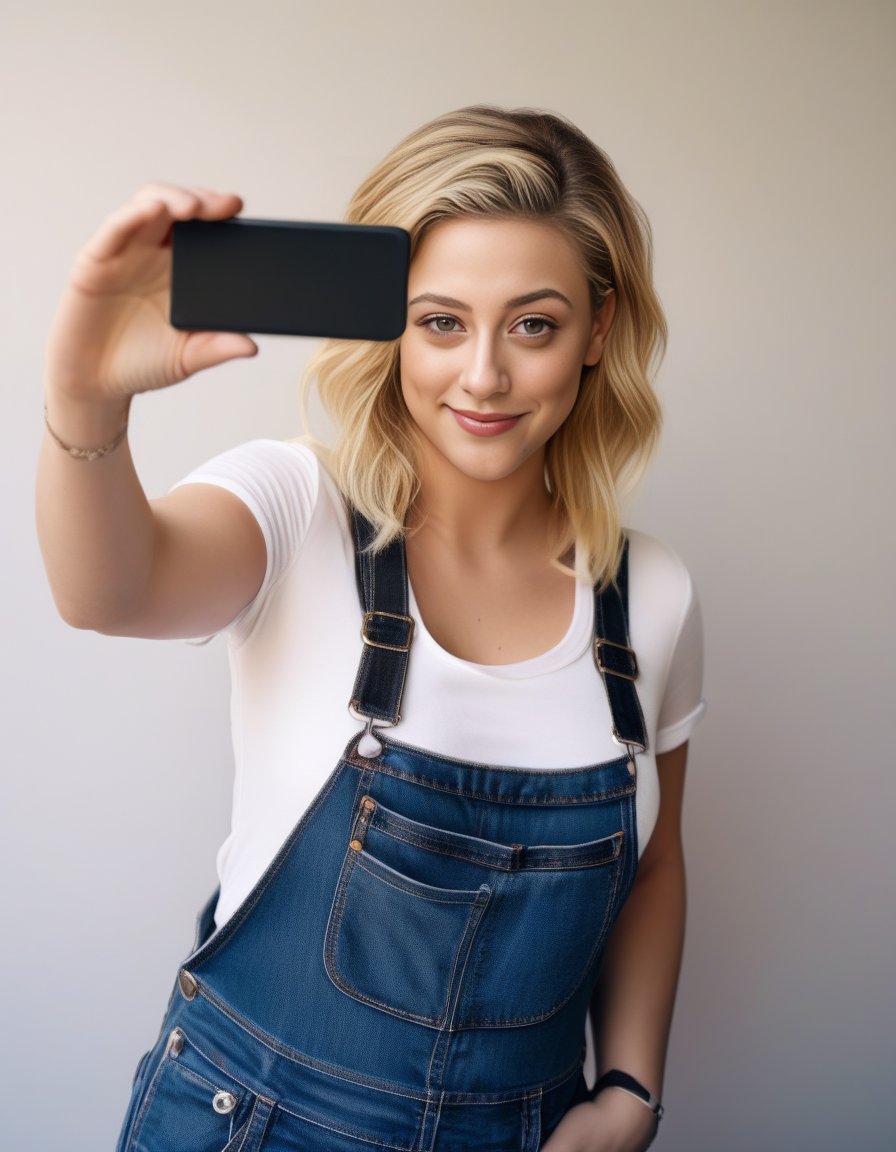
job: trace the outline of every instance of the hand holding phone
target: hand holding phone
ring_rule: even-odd
[[[179,332],[168,323],[171,267],[170,235],[174,221],[198,218],[205,222],[230,217],[243,206],[239,196],[165,184],[152,184],[143,188],[110,215],[77,255],[51,327],[46,352],[46,384],[48,399],[92,408],[112,406],[119,410],[134,394],[171,385],[194,373],[233,358],[254,355],[258,347],[247,335],[205,331]]]
[[[408,233],[399,228],[234,218],[216,222],[192,220],[174,224],[171,308],[171,324],[178,329],[261,333],[371,340],[392,340],[400,336],[405,326],[410,239]]]

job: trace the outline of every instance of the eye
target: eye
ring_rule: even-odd
[[[555,322],[548,318],[543,316],[528,316],[518,321],[513,327],[512,331],[520,331],[525,337],[538,337],[543,336],[556,329],[558,326]]]
[[[437,334],[444,335],[452,334],[463,330],[461,324],[456,318],[449,315],[440,314],[423,317],[418,323],[422,327]]]

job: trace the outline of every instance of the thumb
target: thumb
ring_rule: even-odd
[[[184,343],[181,361],[184,372],[187,376],[233,359],[254,357],[258,351],[258,346],[248,335],[229,332],[193,332],[188,335]]]

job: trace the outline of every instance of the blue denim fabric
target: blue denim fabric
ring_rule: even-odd
[[[250,895],[220,931],[214,934],[208,909],[194,951],[182,968],[157,1044],[140,1065],[118,1152],[324,1152],[359,1152],[381,1148],[420,1152],[535,1152],[571,1105],[586,1097],[581,1071],[586,1014],[608,932],[633,882],[636,865],[635,778],[626,757],[587,768],[549,772],[503,768],[448,759],[385,740],[382,756],[362,758],[353,740],[328,781]]]

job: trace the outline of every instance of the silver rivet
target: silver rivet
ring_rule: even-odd
[[[187,971],[182,969],[179,974],[178,979],[180,990],[184,998],[189,1001],[195,998],[198,988],[197,980]]]
[[[215,1111],[220,1114],[228,1114],[235,1108],[237,1102],[235,1096],[229,1092],[223,1090],[216,1093],[213,1098],[212,1105]]]
[[[180,1029],[176,1028],[171,1031],[167,1044],[166,1051],[168,1055],[175,1058],[179,1056],[183,1050],[185,1039],[183,1032]]]

